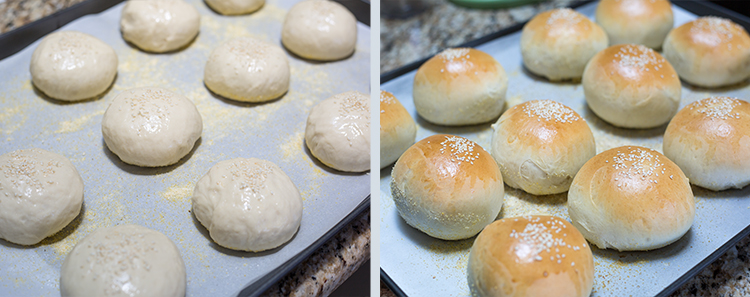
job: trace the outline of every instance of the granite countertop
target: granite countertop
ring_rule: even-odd
[[[330,294],[370,258],[370,214],[369,210],[361,214],[346,226],[330,240],[324,244],[293,270],[265,292],[264,296],[326,296]],[[76,4],[88,0],[0,0],[0,34],[7,32]]]
[[[456,46],[521,22],[528,20],[539,12],[559,7],[568,6],[574,1],[568,0],[554,0],[510,9],[482,10],[459,7],[444,0],[414,0],[407,2],[400,0],[385,0],[381,6],[381,52],[380,73],[386,73],[406,64],[431,56],[446,48]],[[746,237],[684,285],[674,292],[671,296],[750,296],[750,237]],[[397,15],[409,10],[423,12],[409,17],[384,17],[385,14]],[[381,296],[395,296],[381,281]],[[403,9],[393,9],[400,5]]]

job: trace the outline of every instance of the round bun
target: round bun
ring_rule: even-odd
[[[145,51],[161,53],[176,50],[188,44],[198,33],[200,26],[200,16],[196,8],[182,0],[153,0],[149,1],[129,0],[123,8],[120,24],[123,38]]]
[[[736,98],[720,97],[711,97],[690,104],[677,113],[668,126],[664,135],[663,144],[664,154],[678,165],[693,184],[716,191],[732,188],[743,188],[750,183],[750,144],[747,137],[750,132],[750,103]]]
[[[322,101],[312,108],[307,120],[305,132],[305,142],[313,156],[327,166],[341,171],[354,172],[362,172],[370,170],[370,96],[357,91],[351,91],[332,96]]]
[[[206,63],[204,71],[204,82],[207,88],[218,95],[235,100],[249,102],[263,102],[278,98],[288,91],[290,80],[290,67],[285,52],[278,46],[249,37],[239,37],[225,42],[212,51]]]
[[[482,123],[496,119],[501,113],[505,103],[508,79],[502,65],[491,56],[479,50],[468,48],[453,48],[444,51],[436,55],[420,66],[415,75],[413,89],[413,98],[416,109],[419,115],[430,122],[441,125],[468,125]]]
[[[192,199],[192,209],[196,217],[208,230],[211,237],[217,244],[231,249],[257,252],[275,248],[290,240],[300,227],[302,215],[302,199],[297,188],[288,176],[273,162],[252,158],[236,158],[217,163],[197,182]]]
[[[251,13],[258,10],[265,4],[265,0],[205,0],[206,4],[215,11],[221,14],[226,15],[235,15],[246,14]]]
[[[611,248],[621,251],[648,250],[656,249],[675,242],[689,230],[693,222],[695,214],[695,200],[688,180],[677,165],[655,150],[636,146],[629,146],[610,149],[595,156],[584,165],[575,177],[568,193],[568,210],[573,225],[591,242],[602,249]]]
[[[521,53],[525,67],[534,74],[545,77],[552,81],[556,81],[568,79],[579,79],[582,75],[587,62],[598,52],[606,48],[608,44],[608,39],[603,29],[583,15],[573,10],[565,8],[540,13],[530,20],[523,28],[521,38]]]
[[[55,99],[67,101],[78,101],[91,98],[101,94],[108,89],[113,82],[117,72],[118,58],[113,48],[93,36],[84,33],[73,31],[62,31],[49,34],[43,39],[33,53],[30,65],[30,71],[33,84],[41,91],[48,96]]]
[[[356,18],[347,8],[337,2],[325,0],[307,0],[295,4],[286,14],[282,29],[282,42],[285,47],[295,54],[303,58],[315,60],[327,61],[343,59],[351,55],[355,49],[357,38]]]
[[[468,283],[473,296],[505,296],[509,297],[536,296],[549,296],[586,297],[590,295],[593,287],[594,265],[592,252],[581,233],[568,222],[558,217],[537,215],[530,215],[516,218],[504,218],[489,225],[479,234],[470,251],[468,263]]]
[[[433,135],[418,142],[405,151],[395,164],[392,172],[391,189],[394,202],[401,217],[411,226],[433,237],[448,240],[457,240],[472,237],[493,221],[501,210],[504,199],[504,187],[501,173],[497,165],[488,152],[473,142],[460,136],[444,135]]]
[[[79,174],[71,162],[65,157],[55,153],[40,149],[24,149],[0,155],[0,206],[0,238],[21,245],[33,245],[56,233],[65,227],[79,214],[83,201],[83,183]]]
[[[415,141],[417,129],[416,124],[412,117],[399,101],[389,92],[381,90],[380,95],[380,167],[381,169],[391,164],[397,160],[405,150],[409,148]]]
[[[124,162],[133,165],[147,167],[157,167],[171,165],[176,163],[190,152],[201,135],[203,126],[201,116],[192,102],[184,96],[159,88],[150,87],[127,90],[117,95],[105,112],[102,121],[102,131],[104,140],[108,148]]]
[[[610,45],[625,44],[640,44],[653,49],[660,49],[665,38],[674,25],[674,18],[671,3],[667,0],[601,0],[597,7],[595,17],[596,21],[604,30],[607,34]]]
[[[602,119],[615,126],[627,128],[653,128],[667,123],[678,110],[681,98],[681,83],[675,71],[667,60],[653,50],[642,45],[629,44],[612,46],[600,52],[593,57],[585,69],[582,81],[586,102],[593,112]]]
[[[593,135],[585,120],[569,107],[551,100],[535,100],[516,105],[505,112],[493,126],[491,153],[499,166],[505,183],[514,188],[519,188],[531,194],[542,195],[561,193],[567,191],[573,178],[586,161],[596,155],[596,148]]]
[[[61,297],[90,296],[149,296],[184,297],[186,290],[186,269],[179,251],[173,242],[160,232],[136,225],[123,225],[97,229],[75,245],[63,262],[60,274]]]
[[[691,22],[681,25],[670,32],[664,42],[663,51],[664,56],[674,67],[681,78],[693,85],[705,87],[718,87],[738,83],[750,77],[750,37],[743,27],[727,19],[716,17],[702,17]]]

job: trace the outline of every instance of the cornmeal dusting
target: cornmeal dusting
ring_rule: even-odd
[[[446,136],[444,141],[441,144],[440,153],[442,154],[446,152],[446,149],[451,155],[451,161],[458,162],[459,166],[463,162],[469,162],[470,164],[474,164],[474,161],[479,158],[479,153],[474,151],[475,143],[465,138],[457,136]]]
[[[544,120],[547,121],[553,121],[563,123],[572,123],[581,119],[576,113],[566,106],[558,102],[550,100],[534,100],[523,104],[523,112],[529,117],[536,117],[538,121]]]
[[[690,110],[695,110],[700,113],[709,118],[726,120],[730,118],[740,119],[739,113],[733,113],[735,107],[740,105],[739,99],[735,98],[718,96],[714,96],[703,100],[697,101],[689,106]]]

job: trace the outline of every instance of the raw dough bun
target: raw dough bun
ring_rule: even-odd
[[[298,190],[291,180],[278,166],[271,162],[253,158],[237,158],[216,163],[196,184],[192,200],[193,212],[200,223],[207,228],[212,239],[220,245],[231,249],[257,252],[275,248],[290,240],[299,228],[302,216],[302,199]]]
[[[674,25],[674,18],[671,3],[667,0],[601,0],[597,6],[595,18],[597,22],[604,30],[607,33],[610,45],[625,44],[641,44],[653,49],[660,49],[665,38]]]
[[[357,38],[356,18],[347,8],[337,2],[325,0],[308,0],[297,3],[287,12],[282,29],[282,42],[287,49],[300,57],[308,59],[326,61],[343,59],[351,55],[355,49]]]
[[[469,255],[468,266],[468,283],[473,296],[501,296],[514,297],[537,296],[554,297],[559,296],[574,297],[589,297],[593,288],[594,268],[593,255],[582,234],[572,225],[563,219],[551,216],[529,215],[524,217],[504,218],[491,224],[482,231],[473,244]]]
[[[489,153],[472,141],[459,136],[447,135],[434,135],[421,140],[406,150],[393,167],[391,185],[392,196],[400,216],[411,226],[433,237],[446,240],[456,240],[469,238],[477,234],[487,225],[493,222],[503,206],[504,198],[504,187],[502,175],[496,163]]]
[[[634,146],[625,146],[608,150],[597,155],[583,166],[575,177],[568,193],[568,210],[572,223],[584,236],[587,240],[602,249],[612,248],[621,251],[651,250],[663,247],[677,241],[690,229],[695,217],[695,200],[688,180],[677,165],[655,150]]]
[[[210,7],[217,12],[224,15],[235,15],[246,14],[251,13],[261,8],[265,4],[265,0],[205,0],[209,7]]]
[[[48,96],[55,99],[67,101],[78,101],[94,97],[104,92],[113,82],[117,71],[118,59],[114,49],[105,43],[94,37],[84,33],[73,31],[62,31],[50,34],[45,37],[33,53],[30,66],[30,71],[33,84],[40,90]]]
[[[399,101],[389,92],[381,90],[380,95],[380,163],[381,169],[395,162],[405,150],[409,148],[415,141],[417,129],[416,124],[412,117]]]
[[[552,81],[580,78],[587,63],[596,53],[606,48],[608,44],[607,35],[601,27],[576,11],[566,8],[561,8],[541,13],[530,20],[523,28],[521,38],[521,52],[524,65],[532,73],[546,77]]]
[[[160,53],[176,50],[188,44],[198,33],[200,26],[200,16],[196,8],[182,0],[128,0],[123,9],[120,24],[124,39],[134,44],[143,50]]]
[[[60,288],[62,297],[95,296],[99,297],[118,296],[149,296],[184,297],[186,290],[186,269],[179,250],[171,240],[160,232],[136,225],[123,225],[97,229],[75,245],[64,261],[61,269]]]
[[[690,104],[677,113],[667,127],[663,140],[663,146],[664,154],[678,165],[689,179],[691,183],[711,190],[717,191],[733,188],[741,189],[750,183],[750,119],[750,103],[736,98],[722,97],[711,97]]]
[[[630,128],[653,128],[667,123],[678,110],[681,98],[681,83],[677,74],[668,61],[653,50],[642,45],[635,45],[629,44],[612,46],[596,54],[586,66],[582,81],[586,102],[594,113],[606,122],[619,127]]]
[[[201,116],[192,102],[183,96],[161,88],[148,87],[128,90],[117,95],[107,109],[102,120],[102,133],[107,147],[125,163],[145,167],[157,167],[170,165],[176,163],[191,151],[195,143],[201,135],[203,126]]]
[[[573,178],[586,161],[596,155],[596,147],[593,135],[585,120],[569,107],[551,100],[535,100],[516,105],[505,112],[493,126],[491,153],[498,164],[506,184],[514,188],[519,188],[531,194],[538,195],[558,194],[567,191]]]
[[[83,201],[83,183],[79,174],[71,162],[65,157],[55,153],[40,149],[24,149],[0,155],[0,238],[20,245],[33,245],[56,233],[65,227],[79,214]]]
[[[691,22],[681,25],[670,32],[664,42],[663,49],[664,56],[674,67],[680,78],[696,86],[709,87],[720,87],[742,82],[750,76],[750,37],[743,27],[727,19],[716,17],[702,17]]]
[[[370,96],[356,91],[351,91],[335,95],[322,101],[311,110],[307,120],[305,135],[305,141],[312,154],[325,165],[341,171],[356,172],[370,171]]]
[[[283,50],[278,46],[262,41],[248,37],[240,37],[225,42],[212,51],[205,66],[204,81],[207,87],[216,94],[231,99],[248,102],[263,102],[277,98],[287,92],[290,82],[290,69],[287,57]]]
[[[503,67],[490,55],[478,50],[469,48],[452,48],[439,53],[420,66],[414,78],[413,97],[416,110],[420,116],[430,122],[441,125],[467,125],[483,123],[496,119],[501,113],[505,103],[508,79]]]

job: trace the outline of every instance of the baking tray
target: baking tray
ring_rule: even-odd
[[[664,248],[648,252],[621,252],[592,248],[595,262],[595,276],[592,296],[666,296],[699,272],[737,242],[750,234],[750,188],[715,192],[693,186],[693,191],[697,199],[696,219],[691,229],[678,241]],[[475,238],[458,241],[444,241],[433,238],[409,226],[399,217],[390,193],[390,166],[381,170],[380,190],[381,220],[381,278],[398,296],[470,296],[466,278],[468,253]],[[587,107],[580,83],[552,83],[528,73],[522,66],[519,43],[522,23],[510,30],[469,44],[495,57],[504,67],[509,77],[506,108],[532,99],[551,99],[559,101],[572,108],[586,119],[594,134],[598,152],[628,144],[640,145],[661,151],[662,136],[666,125],[654,129],[638,130],[620,129],[603,122]],[[449,127],[433,125],[418,117],[412,99],[413,77],[420,62],[381,76],[381,88],[394,94],[418,122],[417,140],[439,133],[455,134],[467,137],[489,150],[491,139],[491,124],[462,127]],[[546,196],[534,196],[506,186],[505,204],[498,218],[529,214],[552,214],[569,220],[566,207],[566,193]],[[675,15],[675,27],[694,19],[699,15],[718,15],[731,18],[747,28],[747,18],[707,3],[693,2],[678,2],[673,7]],[[750,99],[750,85],[746,83],[735,87],[719,89],[702,89],[683,84],[681,108],[690,103],[714,95],[724,95]],[[593,19],[596,3],[588,3],[576,9]]]
[[[130,223],[142,225],[162,232],[177,245],[187,266],[187,296],[252,296],[259,295],[313,252],[360,213],[369,210],[370,173],[352,174],[331,170],[313,158],[303,143],[305,122],[311,106],[332,95],[351,90],[369,93],[370,28],[362,23],[357,23],[358,35],[356,52],[343,61],[324,63],[303,60],[290,53],[291,81],[290,91],[280,99],[260,104],[235,102],[213,95],[202,85],[203,68],[209,53],[222,42],[236,36],[251,36],[280,45],[281,25],[286,12],[297,0],[269,0],[259,12],[243,16],[222,16],[212,11],[201,0],[188,0],[201,14],[201,29],[197,38],[183,51],[165,54],[151,54],[140,51],[124,42],[119,31],[119,19],[123,2],[100,13],[81,17],[64,26],[60,30],[78,30],[92,35],[112,46],[118,55],[119,65],[115,84],[101,98],[77,103],[67,103],[47,98],[32,86],[28,70],[31,55],[39,40],[0,62],[0,154],[23,148],[38,147],[59,153],[70,159],[82,176],[85,188],[83,211],[70,225],[57,234],[32,247],[22,247],[0,239],[0,296],[53,296],[59,294],[59,271],[65,256],[77,242],[97,228]],[[222,248],[211,241],[206,229],[192,216],[190,199],[194,185],[216,162],[236,157],[254,157],[269,160],[280,166],[298,187],[303,197],[303,217],[299,231],[289,242],[273,250],[257,253],[240,252]],[[125,164],[107,149],[102,139],[100,123],[105,110],[113,98],[122,91],[139,86],[159,86],[184,95],[194,101],[205,123],[202,137],[188,156],[175,165],[161,168],[142,168]]]

